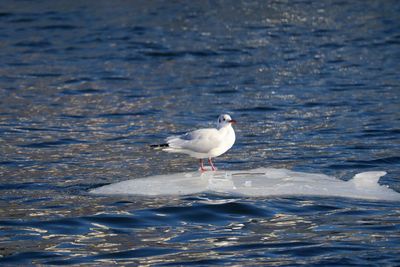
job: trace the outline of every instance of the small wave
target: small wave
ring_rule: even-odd
[[[326,43],[319,45],[319,47],[324,48],[335,49],[339,49],[343,47],[345,47],[341,44],[331,42],[327,42],[329,43]]]
[[[127,81],[132,80],[128,77],[116,76],[108,76],[106,77],[102,77],[101,80],[110,81]]]
[[[29,76],[36,77],[40,77],[38,78],[43,77],[43,78],[46,77],[59,77],[63,75],[60,73],[32,73],[30,74],[26,74]]]
[[[146,215],[145,213],[143,217],[136,216],[132,216],[118,215],[109,214],[105,215],[97,215],[85,217],[83,219],[89,223],[98,223],[104,225],[105,225],[111,228],[122,229],[126,227],[146,227],[151,224],[154,223],[154,220],[147,217],[151,215],[149,214]],[[152,215],[150,216],[154,216],[156,215]]]
[[[164,57],[173,58],[189,56],[202,57],[214,56],[218,55],[218,53],[211,51],[149,51],[151,52],[147,52],[143,53],[147,56],[156,57]]]
[[[0,258],[0,263],[8,265],[10,264],[13,265],[29,265],[36,260],[55,259],[60,257],[62,256],[58,253],[52,252],[36,252],[30,251],[32,252],[21,252],[10,255],[4,258]]]
[[[271,26],[267,25],[248,25],[244,27],[245,29],[254,30],[263,30],[274,29]]]
[[[90,78],[71,78],[73,79],[69,79],[64,82],[66,84],[76,84],[92,81],[92,79]]]
[[[263,112],[278,111],[279,109],[274,107],[260,106],[256,106],[258,107],[247,108],[243,108],[235,109],[236,112]]]
[[[60,92],[60,94],[67,95],[78,95],[95,94],[99,94],[104,93],[104,91],[99,89],[88,88],[86,89],[67,89]]]
[[[115,112],[113,113],[109,113],[101,114],[97,117],[107,118],[116,117],[121,117],[134,116],[138,116],[148,114],[145,112],[124,112]]]
[[[0,161],[0,165],[4,165],[9,166],[15,165],[15,162],[11,161]]]
[[[365,129],[367,130],[363,130],[362,137],[376,137],[383,136],[387,137],[392,135],[396,135],[400,134],[400,129]]]
[[[50,148],[56,146],[62,146],[66,145],[77,144],[86,143],[86,141],[84,141],[76,139],[67,138],[63,138],[55,141],[35,142],[22,145],[20,145],[20,147],[31,148]]]
[[[16,23],[30,23],[35,21],[37,19],[31,18],[21,18],[17,19],[14,19],[9,22]]]
[[[331,168],[334,170],[345,170],[362,169],[369,169],[377,166],[374,166],[376,165],[363,163],[351,162],[346,162],[348,163],[338,164],[333,164],[329,165],[329,168]]]
[[[179,206],[162,207],[151,211],[157,214],[162,214],[168,218],[173,217],[173,221],[178,220],[176,219],[198,223],[205,221],[203,220],[212,221],[216,223],[219,221],[225,221],[230,218],[234,217],[238,217],[247,215],[258,216],[266,216],[268,217],[273,215],[273,213],[263,208],[258,208],[254,206],[249,204],[232,201],[227,201],[229,202],[216,204],[201,203],[194,206],[183,207]]]
[[[0,186],[0,190],[53,190],[58,188],[57,186],[53,186],[45,183],[40,183],[34,182],[36,183],[30,182],[26,182],[28,183],[24,183],[10,184],[12,183],[2,184]]]
[[[84,119],[88,117],[81,115],[79,115],[65,114],[61,114],[60,117],[64,118],[79,119]]]
[[[14,44],[14,46],[19,47],[28,47],[37,48],[48,47],[52,45],[50,42],[46,41],[22,41]]]
[[[213,93],[217,95],[233,94],[238,93],[239,93],[239,91],[234,89],[223,89],[221,90],[214,90]]]
[[[78,27],[73,25],[65,24],[61,24],[57,25],[49,25],[37,27],[37,29],[42,30],[72,30],[80,28]]]
[[[378,158],[380,159],[367,160],[361,161],[363,160],[354,161],[350,161],[358,164],[376,166],[390,164],[400,164],[400,157],[398,156],[391,156],[393,157]]]
[[[146,41],[147,42],[135,41],[132,41],[128,42],[128,47],[126,48],[131,49],[143,48],[146,49],[156,49],[160,50],[167,49],[167,48],[158,43],[154,42]]]
[[[249,64],[236,62],[223,62],[218,64],[217,63],[216,67],[225,69],[236,68],[245,67],[249,66]]]
[[[145,111],[131,112],[114,112],[106,113],[98,115],[98,117],[107,118],[119,117],[136,116],[144,116],[154,114],[156,114],[160,111],[155,109],[154,109],[150,109]]]
[[[129,28],[129,30],[128,31],[133,33],[141,35],[145,33],[145,32],[149,30],[149,28],[140,26],[136,26]]]
[[[181,250],[176,249],[164,248],[159,248],[154,247],[150,248],[141,248],[123,251],[114,252],[110,253],[106,253],[100,254],[94,257],[93,258],[97,260],[104,259],[120,259],[129,258],[127,259],[135,258],[150,257],[159,256],[167,254],[171,254],[179,252]]]
[[[14,15],[13,13],[7,12],[0,12],[0,18],[3,17],[10,17]]]

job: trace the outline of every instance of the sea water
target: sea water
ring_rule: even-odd
[[[263,167],[333,177],[343,183],[350,182],[358,172],[387,171],[378,184],[394,192],[400,192],[400,18],[399,1],[147,1],[19,1],[3,0],[0,5],[0,265],[62,264],[89,265],[202,265],[354,265],[395,266],[400,264],[400,213],[398,201],[331,196],[291,195],[247,196],[213,192],[151,197],[132,195],[96,195],[89,193],[99,187],[137,178],[198,171],[198,162],[185,156],[169,154],[149,149],[148,145],[161,142],[168,136],[203,127],[214,127],[219,113],[228,113],[238,122],[235,126],[237,141],[231,150],[214,161],[220,171],[251,170]],[[249,188],[257,184],[247,179],[242,185]]]

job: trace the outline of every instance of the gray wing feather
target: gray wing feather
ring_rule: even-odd
[[[189,150],[199,153],[206,153],[215,148],[218,147],[222,140],[217,129],[198,129],[200,130],[193,131],[180,136],[172,136],[166,139],[166,140],[169,145],[169,147],[173,148]]]

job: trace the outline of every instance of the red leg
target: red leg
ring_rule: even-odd
[[[200,164],[200,170],[203,172],[207,170],[204,168],[203,159],[201,159],[199,160]]]
[[[208,158],[208,161],[211,166],[213,171],[216,171],[217,170],[213,163],[212,162],[211,158]]]

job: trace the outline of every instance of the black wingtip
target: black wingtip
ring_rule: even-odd
[[[169,147],[169,145],[167,144],[156,144],[154,145],[150,145],[151,148],[160,148]]]

